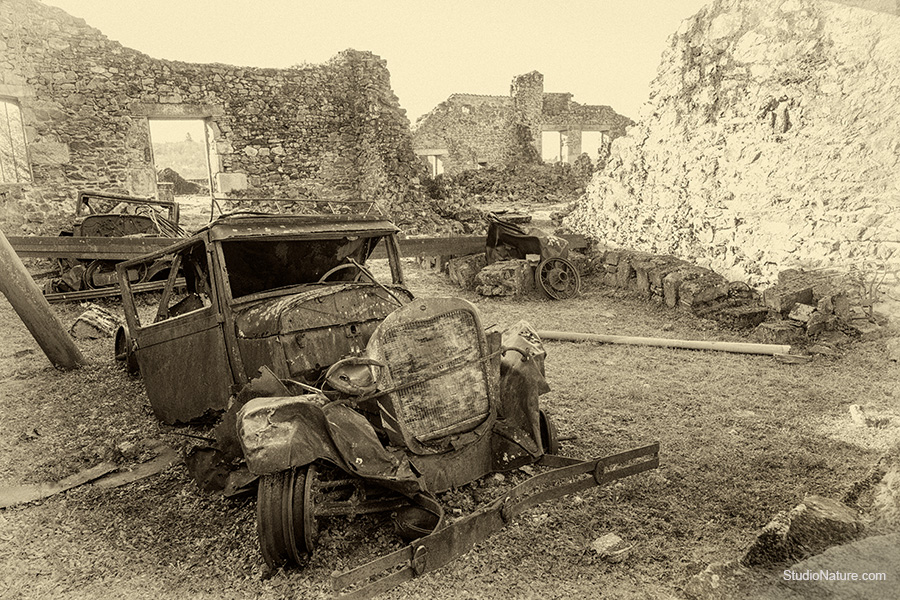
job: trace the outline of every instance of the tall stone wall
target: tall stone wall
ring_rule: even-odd
[[[900,91],[900,19],[892,15],[816,0],[715,0],[679,28],[669,41],[638,125],[613,143],[612,156],[605,170],[594,177],[583,200],[564,224],[614,246],[675,255],[698,262],[729,277],[757,284],[772,283],[780,270],[799,267],[851,269],[880,292],[879,300],[900,300],[900,112],[896,109]]]
[[[544,94],[543,75],[536,71],[514,77],[510,87],[510,96],[512,100],[512,122],[515,133],[515,144],[509,148],[507,162],[513,161],[517,158],[523,157],[535,162],[541,158],[541,135],[543,116],[543,102]]]
[[[3,0],[0,4],[0,97],[13,100],[21,108],[33,181],[19,184],[0,184],[0,226],[8,233],[54,232],[72,213],[76,191],[86,189],[155,196],[157,189],[150,144],[148,118],[197,118],[207,120],[213,176],[220,191],[256,197],[345,198],[378,199],[394,212],[414,211],[420,199],[416,181],[422,169],[412,150],[409,123],[392,90],[385,62],[371,53],[348,50],[322,65],[285,69],[248,68],[218,64],[192,64],[154,59],[110,40],[82,20],[33,0]]]

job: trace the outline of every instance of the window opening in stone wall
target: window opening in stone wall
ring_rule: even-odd
[[[603,131],[582,131],[582,152],[587,153],[595,164],[600,156],[602,151],[605,152],[606,148],[610,141],[608,133]]]
[[[436,177],[439,175],[443,174],[444,170],[442,157],[438,155],[428,155],[427,157],[429,169],[429,173],[431,177]]]
[[[19,106],[14,100],[0,98],[0,183],[22,183],[32,181],[27,155],[23,123]]]
[[[160,192],[161,200],[170,188],[172,194],[184,205],[182,211],[194,202],[198,206],[205,206],[208,202],[211,187],[209,159],[210,153],[206,121],[202,119],[150,119],[149,123],[153,160]]]
[[[542,158],[545,162],[555,163],[561,161],[563,156],[562,151],[562,137],[560,131],[544,131],[541,138]]]
[[[598,131],[582,131],[582,152],[588,154],[592,161],[596,162],[599,156],[599,151],[602,141],[602,132]]]

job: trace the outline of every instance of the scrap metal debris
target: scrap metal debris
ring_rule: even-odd
[[[109,311],[97,305],[90,305],[88,309],[84,312],[75,320],[70,329],[71,334],[77,339],[97,339],[111,337],[122,324],[122,319]]]
[[[88,484],[101,489],[110,489],[131,483],[158,473],[182,460],[179,454],[169,446],[157,442],[149,448],[158,453],[155,458],[129,469],[116,472],[119,468],[115,463],[104,462],[63,479],[58,482],[0,487],[0,509],[48,498],[59,493]]]
[[[60,480],[59,482],[27,485],[11,486],[0,488],[0,508],[5,508],[47,498],[64,491],[83,485],[99,478],[117,469],[114,463],[105,462]]]

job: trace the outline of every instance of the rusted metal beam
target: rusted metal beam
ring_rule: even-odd
[[[399,245],[402,256],[408,257],[415,256],[433,256],[452,255],[461,256],[484,251],[487,239],[485,236],[454,236],[450,237],[417,237],[403,238],[399,240]],[[570,249],[583,249],[587,247],[587,242],[585,237],[581,235],[566,234],[558,237],[568,240]],[[386,256],[380,244],[372,258],[382,258]]]
[[[126,260],[163,249],[184,239],[180,238],[121,238],[54,236],[13,236],[8,239],[13,248],[20,257],[46,258],[72,258],[114,260]],[[486,240],[485,236],[453,236],[451,237],[412,237],[399,240],[400,253],[404,256],[421,256],[464,255],[484,251]],[[562,235],[568,241],[571,249],[581,249],[587,246],[584,236],[578,235]],[[386,258],[387,254],[382,245],[378,245],[372,258]]]
[[[8,239],[19,256],[38,258],[72,258],[114,260],[123,260],[136,257],[153,251],[165,248],[182,239],[180,238],[148,238],[93,237],[50,236],[15,236]]]

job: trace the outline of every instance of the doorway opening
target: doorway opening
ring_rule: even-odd
[[[150,118],[149,124],[152,153],[160,199],[169,196],[179,203],[184,227],[190,230],[204,225],[209,219],[212,212],[211,199],[213,195],[211,174],[208,124],[205,119],[160,119]]]

